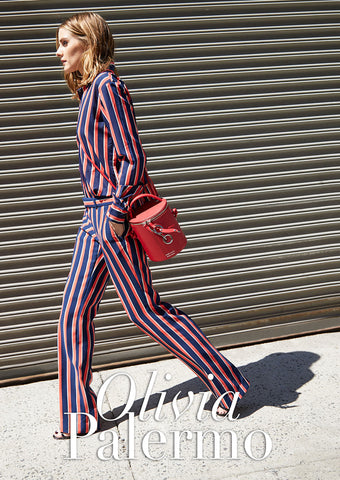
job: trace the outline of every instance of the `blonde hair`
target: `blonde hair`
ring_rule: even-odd
[[[74,15],[64,21],[58,28],[56,34],[56,38],[57,50],[59,45],[59,32],[60,28],[65,28],[72,34],[76,36],[83,42],[86,47],[82,57],[83,68],[83,75],[78,71],[64,74],[65,80],[71,92],[75,95],[78,89],[92,83],[94,79],[98,74],[107,69],[110,64],[114,62],[114,41],[107,22],[99,15],[92,12],[82,12]]]

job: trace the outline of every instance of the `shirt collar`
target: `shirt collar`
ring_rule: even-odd
[[[85,89],[87,88],[85,87],[79,87],[81,88],[77,89],[77,94],[79,98],[80,101],[82,97]],[[115,64],[113,63],[111,63],[107,68],[108,71],[112,71],[112,73],[116,74],[115,71]]]
[[[79,98],[80,101],[83,95],[83,91],[84,93],[83,87],[79,87],[81,88],[77,89],[77,94]]]

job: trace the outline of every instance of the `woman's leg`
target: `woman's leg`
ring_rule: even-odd
[[[97,418],[96,396],[90,387],[92,376],[91,366],[94,343],[94,330],[93,319],[96,314],[108,280],[108,271],[102,255],[100,245],[93,235],[79,229],[75,244],[71,268],[65,288],[58,330],[58,355],[61,432],[69,433],[69,416],[66,412],[86,412]],[[78,415],[77,433],[86,433],[89,428],[87,415]]]
[[[199,376],[217,398],[225,392],[230,392],[221,402],[224,407],[229,408],[235,392],[239,392],[239,399],[245,393],[248,387],[248,382],[236,367],[232,364],[213,346],[195,323],[183,312],[169,304],[161,301],[157,292],[153,289],[150,271],[148,267],[145,254],[140,244],[133,236],[129,235],[123,238],[115,236],[110,228],[108,221],[101,221],[99,225],[93,217],[93,224],[97,223],[98,235],[101,239],[104,256],[115,287],[126,311],[133,322],[145,332],[179,358]],[[98,211],[92,210],[98,216]]]

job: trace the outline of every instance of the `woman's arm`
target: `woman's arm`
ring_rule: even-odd
[[[143,176],[146,163],[146,157],[138,133],[132,101],[129,93],[124,83],[115,77],[114,80],[107,79],[99,86],[99,94],[101,110],[113,140],[114,148],[113,157],[114,169],[116,177],[116,191],[107,215],[110,220],[117,223],[124,223],[127,212],[127,205],[126,200],[136,192],[136,188],[140,183]]]

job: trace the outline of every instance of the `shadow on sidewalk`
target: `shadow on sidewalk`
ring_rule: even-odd
[[[315,353],[304,351],[286,353],[282,352],[270,354],[261,360],[248,364],[239,368],[242,373],[250,382],[250,387],[246,395],[238,403],[233,417],[245,418],[265,406],[272,406],[282,408],[293,408],[292,403],[296,401],[300,394],[297,390],[315,376],[309,367],[321,357]],[[189,380],[165,390],[166,394],[164,404],[171,403],[174,397],[180,392],[178,399],[187,397],[189,390],[196,394],[209,390],[197,376]],[[125,415],[114,421],[106,421],[101,419],[100,430],[107,430],[127,420],[129,416]],[[150,396],[147,406],[146,411],[152,410],[157,407],[160,397],[159,393],[155,393]],[[122,405],[104,414],[105,418],[117,418],[126,406]],[[140,398],[135,401],[129,411],[138,416],[144,399]],[[210,410],[216,398],[212,396],[205,406],[205,410]]]

